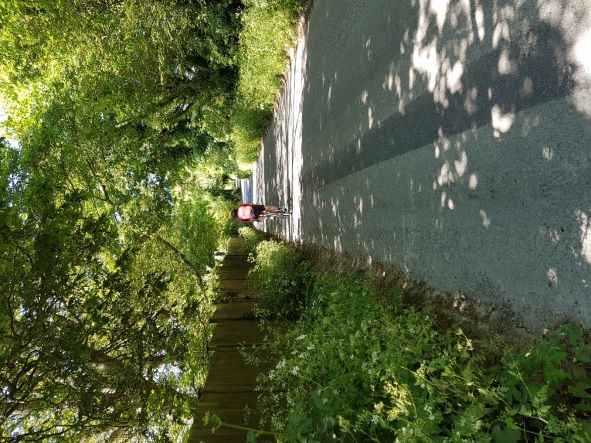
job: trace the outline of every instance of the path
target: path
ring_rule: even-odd
[[[459,0],[316,0],[292,58],[284,89],[253,176],[253,201],[284,205],[294,210],[291,222],[269,222],[265,228],[283,237],[357,254],[389,264],[443,291],[462,291],[487,303],[507,302],[525,315],[528,326],[543,327],[566,318],[591,325],[591,1],[543,0],[499,1]]]
[[[251,265],[248,261],[248,254],[240,238],[231,238],[229,244],[228,253],[225,257],[220,272],[220,286],[221,297],[216,304],[216,310],[211,321],[216,325],[207,350],[213,351],[208,376],[195,415],[187,443],[244,443],[247,438],[247,432],[240,429],[222,426],[212,435],[211,430],[212,424],[204,425],[204,416],[206,412],[218,415],[223,422],[237,426],[258,428],[256,377],[264,368],[245,363],[241,351],[243,347],[254,346],[262,343],[263,337],[258,321],[253,318],[252,311],[257,300],[247,284],[247,275]],[[265,437],[259,437],[256,441],[265,442],[273,440]]]

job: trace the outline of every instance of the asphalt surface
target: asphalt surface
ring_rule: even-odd
[[[367,257],[394,267],[442,292],[462,293],[485,305],[508,304],[523,318],[525,326],[538,331],[569,319],[591,327],[591,1],[530,0],[489,2],[432,0],[316,0],[294,49],[284,87],[252,177],[252,198],[255,202],[286,206],[294,212],[291,220],[270,221],[262,227],[286,238]]]

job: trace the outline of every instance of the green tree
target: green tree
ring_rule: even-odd
[[[208,334],[206,273],[212,264],[211,254],[222,231],[211,219],[211,199],[197,196],[189,200],[175,197],[174,188],[182,181],[183,167],[225,137],[227,130],[219,112],[232,96],[238,2],[115,0],[84,0],[69,2],[7,0],[0,5],[0,101],[9,114],[4,133],[19,142],[16,149],[4,140],[0,141],[0,424],[2,438],[18,441],[80,441],[97,437],[125,441],[137,438],[166,441],[181,428],[199,394],[200,381],[207,363],[205,344]]]
[[[57,194],[51,187],[47,176],[32,175],[23,169],[19,152],[3,144],[2,151],[0,250],[0,292],[3,296],[0,306],[0,380],[3,386],[1,403],[3,437],[17,441],[53,438],[76,441],[80,436],[124,428],[125,433],[166,435],[172,416],[181,419],[198,393],[192,386],[170,373],[184,369],[188,338],[206,332],[197,327],[200,313],[198,289],[186,275],[186,267],[168,255],[169,266],[164,268],[154,257],[162,255],[155,244],[121,243],[116,223],[107,211],[97,214],[85,212],[83,192]]]

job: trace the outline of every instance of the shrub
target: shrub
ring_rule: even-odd
[[[418,437],[425,438],[438,428],[443,416],[438,410],[438,403],[456,404],[478,391],[463,381],[451,378],[436,389],[429,382],[432,374],[458,370],[473,373],[473,378],[477,378],[469,342],[461,335],[439,333],[435,328],[433,320],[424,313],[409,309],[394,315],[396,307],[379,304],[374,289],[359,275],[342,280],[332,277],[318,279],[313,289],[308,307],[297,324],[285,334],[276,338],[270,348],[279,361],[273,370],[263,377],[263,389],[271,395],[266,396],[268,411],[272,415],[273,425],[285,433],[288,441],[296,441],[305,438],[322,441],[352,441],[369,438],[379,441],[392,441],[397,434],[407,432]],[[418,419],[413,422],[410,418],[416,414]],[[424,381],[417,383],[417,379],[422,377]]]
[[[440,330],[436,320],[423,311],[403,306],[400,302],[400,291],[394,291],[390,297],[380,297],[370,283],[360,275],[345,277],[316,277],[308,295],[303,297],[306,302],[299,318],[290,328],[274,335],[265,345],[273,358],[274,368],[260,378],[264,411],[274,431],[282,432],[286,441],[398,441],[402,442],[453,441],[506,442],[529,441],[591,441],[591,342],[579,327],[564,326],[524,354],[490,345],[488,351],[499,354],[494,359],[477,349],[460,328]],[[486,361],[499,362],[492,367],[487,366]]]
[[[235,146],[238,160],[243,163],[251,163],[257,158],[260,141],[270,117],[270,113],[281,86],[287,52],[294,42],[297,34],[297,16],[303,4],[303,0],[244,0],[245,8],[241,18],[243,27],[240,37],[239,60],[239,81],[231,118],[231,138]]]
[[[245,247],[249,253],[254,253],[256,249],[257,245],[265,239],[265,235],[260,231],[250,226],[243,226],[238,229],[238,232],[241,238],[243,239]]]
[[[517,441],[517,437],[512,440],[506,436],[518,437],[521,432],[539,436],[540,441],[544,439],[553,438],[576,442],[591,442],[591,340],[579,326],[566,324],[531,348],[528,352],[520,354],[506,351],[502,363],[494,373],[503,396],[503,408],[499,408],[499,413],[496,424],[493,428],[493,434],[504,441]]]
[[[241,165],[254,163],[258,156],[259,146],[266,126],[270,119],[270,109],[258,109],[249,107],[239,100],[235,105],[231,119],[232,132],[231,137],[235,147],[237,160]]]
[[[275,241],[262,241],[256,248],[255,255],[252,259],[254,265],[249,274],[249,280],[259,297],[259,313],[264,317],[278,317],[288,319],[294,319],[298,317],[305,305],[305,299],[311,281],[313,277],[311,270],[311,263],[302,259],[298,253],[292,248],[283,243]]]

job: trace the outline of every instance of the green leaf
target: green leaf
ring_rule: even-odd
[[[569,374],[562,369],[549,365],[544,368],[544,380],[549,383],[554,383],[570,379],[569,378]],[[561,359],[556,361],[562,361]],[[566,356],[566,353],[563,354]]]
[[[508,426],[503,427],[495,426],[493,429],[492,433],[496,442],[509,443],[516,443],[520,441],[521,431],[517,429],[514,429]]]
[[[586,399],[591,398],[591,395],[587,391],[591,389],[591,380],[587,380],[585,381],[581,381],[577,382],[574,386],[569,386],[568,391],[576,397],[580,398],[584,398]]]
[[[541,385],[533,386],[529,385],[529,389],[532,396],[532,403],[535,408],[540,408],[542,404],[544,404],[548,400],[549,396],[549,389],[548,385]]]
[[[591,439],[591,420],[585,420],[580,422],[581,427],[573,436],[572,441],[577,442],[584,443],[588,443]]]
[[[591,403],[583,401],[575,405],[575,408],[580,411],[585,412],[591,412]]]

